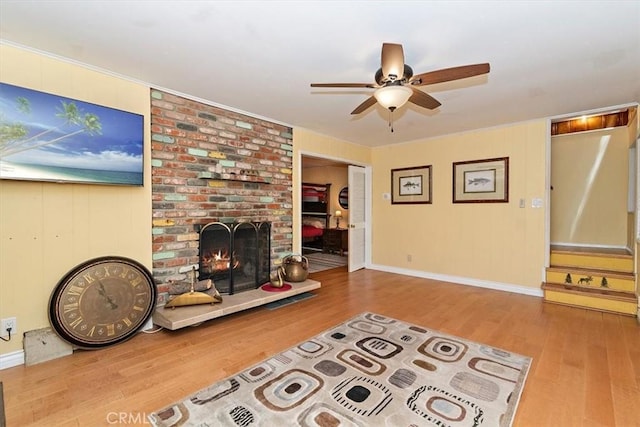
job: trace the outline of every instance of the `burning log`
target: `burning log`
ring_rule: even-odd
[[[209,265],[212,271],[226,271],[232,268],[236,269],[240,264],[239,260],[234,259],[232,267],[232,257],[227,253],[220,250],[216,253],[210,254],[204,258],[205,264]]]

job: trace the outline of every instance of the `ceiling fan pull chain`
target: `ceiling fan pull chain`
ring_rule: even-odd
[[[389,112],[389,122],[388,124],[390,128],[392,133],[394,132],[393,125],[393,112],[391,109]]]

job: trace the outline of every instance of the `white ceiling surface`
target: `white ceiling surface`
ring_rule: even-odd
[[[217,105],[295,127],[300,127],[355,143],[372,147],[632,103],[640,101],[640,1],[246,1],[0,0],[0,38],[3,43],[31,48]],[[342,82],[373,83],[383,42],[400,43],[404,46],[405,61],[417,74],[447,67],[489,62],[492,70],[488,75],[421,87],[443,104],[433,112],[408,104],[394,114],[394,133],[389,132],[387,111],[377,105],[356,117],[349,113],[374,92],[370,89],[312,89],[309,84]]]

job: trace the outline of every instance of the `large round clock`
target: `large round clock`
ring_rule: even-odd
[[[97,349],[122,342],[130,338],[144,325],[151,315],[156,304],[157,292],[152,275],[143,265],[129,258],[114,256],[105,256],[87,261],[74,268],[62,278],[55,288],[51,296],[49,306],[49,316],[51,324],[59,335],[70,344],[87,349]]]

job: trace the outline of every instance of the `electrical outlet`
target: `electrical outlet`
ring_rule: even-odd
[[[407,254],[407,262],[412,262],[412,256],[411,254]]]
[[[11,329],[11,335],[16,335],[17,329],[17,320],[14,316],[10,318],[6,318],[1,320],[0,323],[0,336],[9,336],[8,329]]]

